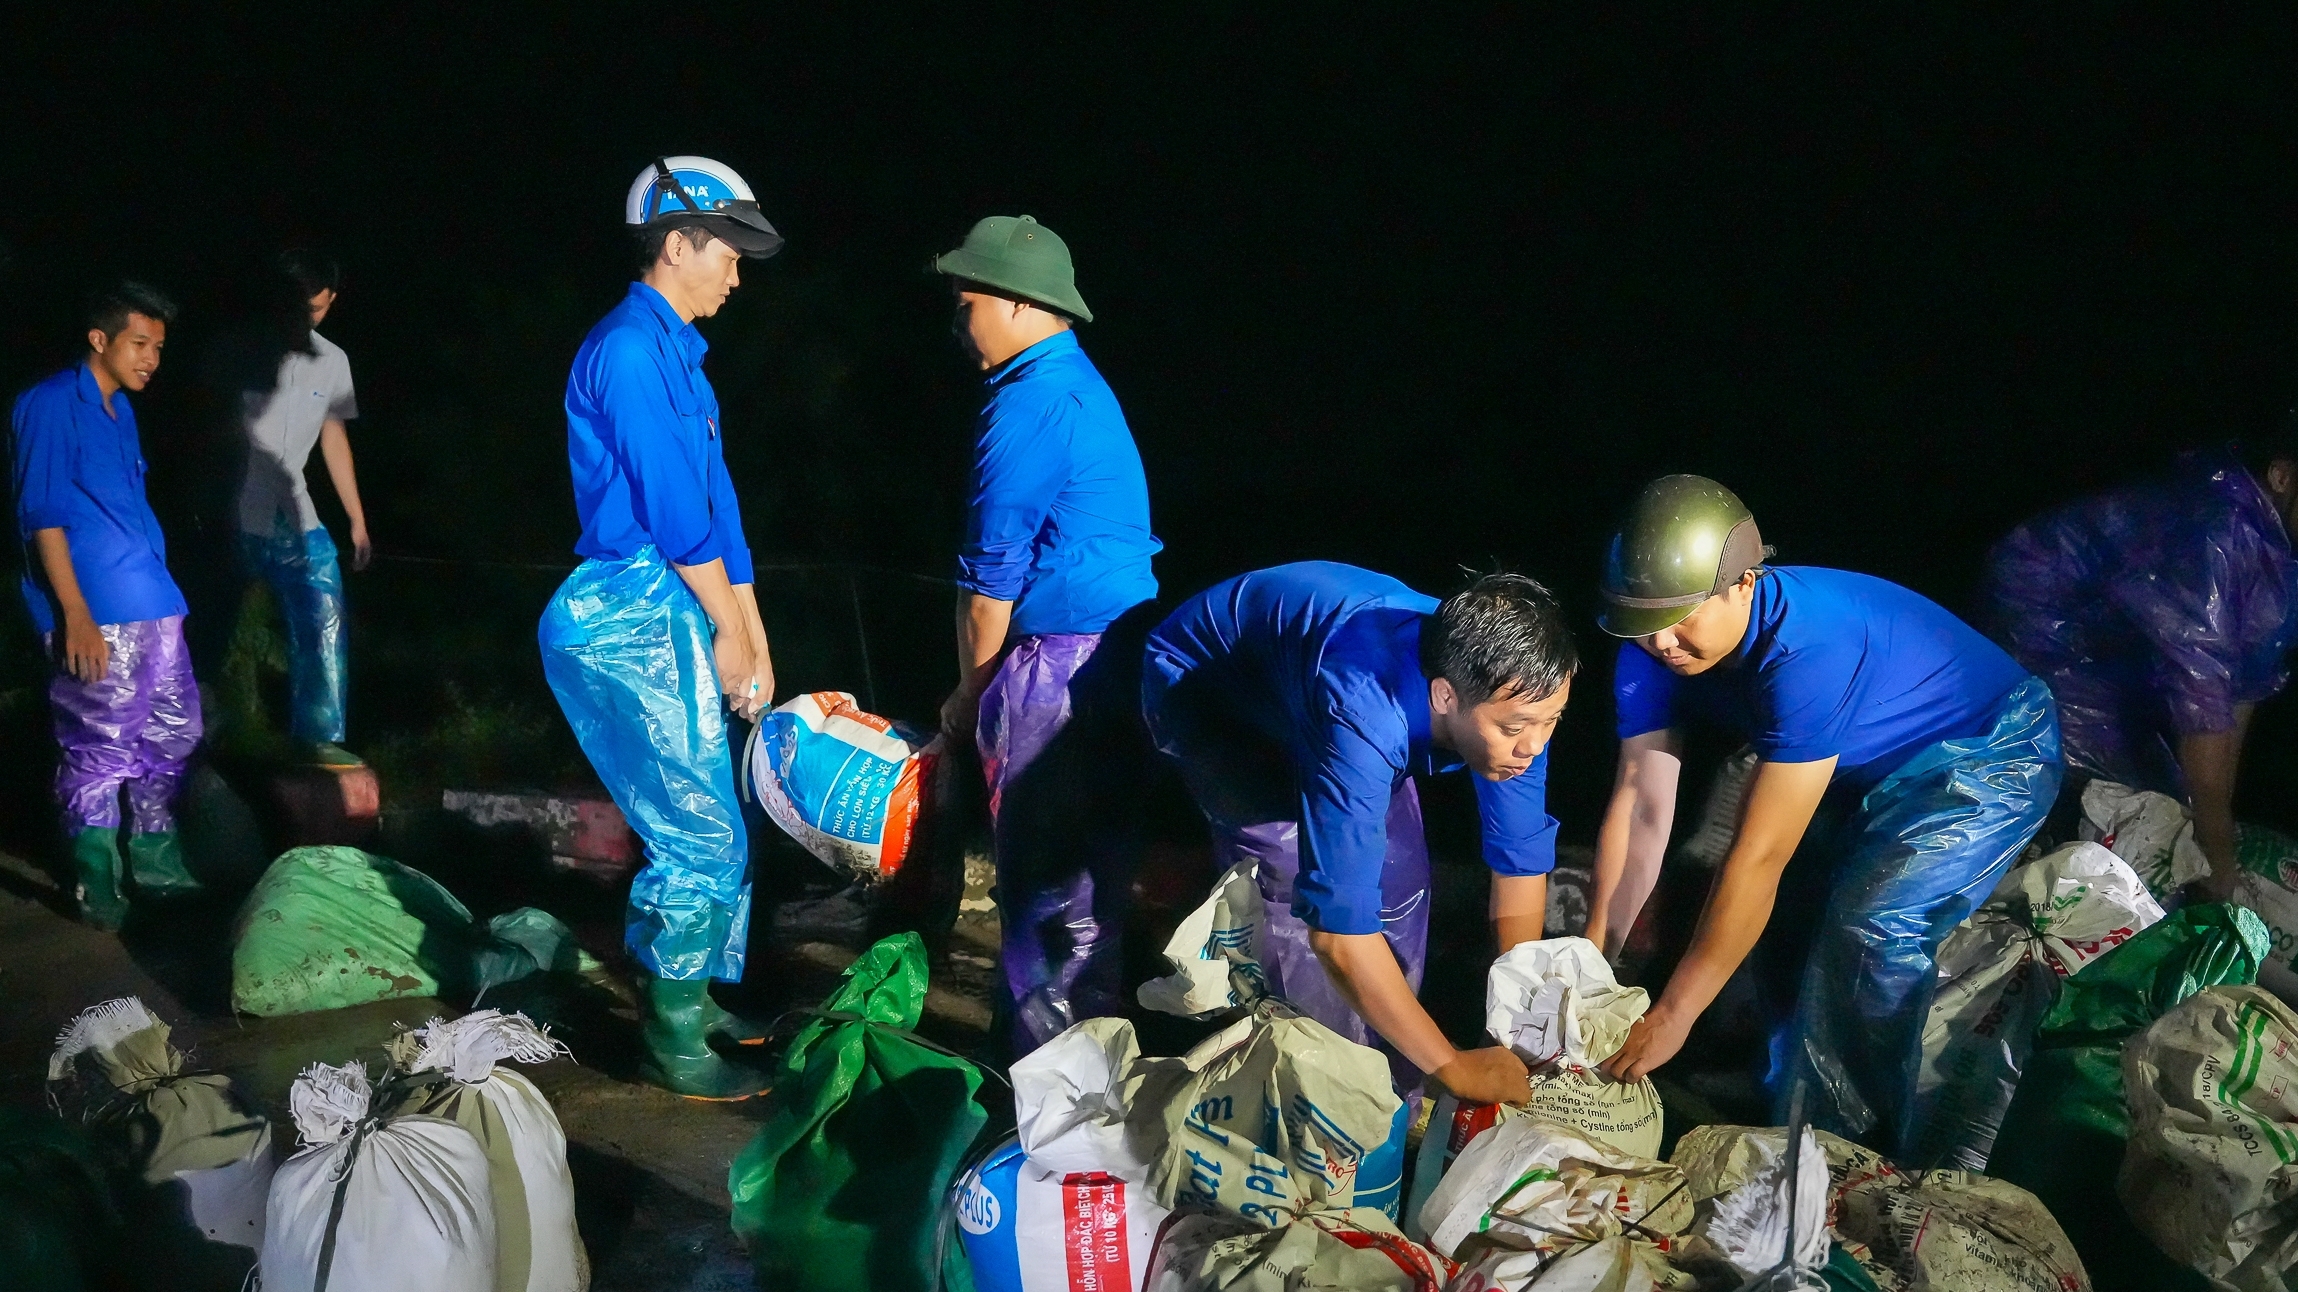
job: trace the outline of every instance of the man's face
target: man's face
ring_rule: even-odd
[[[1021,322],[1029,308],[1010,299],[978,290],[965,280],[952,278],[951,282],[955,301],[952,331],[969,356],[985,371],[1002,363],[1025,348],[1029,342]]]
[[[738,266],[741,254],[722,238],[713,238],[697,251],[689,242],[685,233],[677,232],[666,241],[665,258],[670,262],[673,282],[687,311],[695,318],[713,317],[739,283]]]
[[[1462,706],[1458,693],[1445,678],[1430,679],[1430,705],[1438,742],[1458,755],[1471,772],[1489,781],[1505,781],[1525,772],[1546,747],[1569,701],[1570,679],[1546,697],[1532,698],[1510,689],[1473,706]]]
[[[1755,575],[1752,570],[1736,583],[1700,603],[1691,613],[1672,627],[1635,640],[1637,645],[1677,675],[1692,676],[1706,671],[1738,649],[1748,628]]]
[[[317,327],[324,321],[337,297],[338,293],[332,288],[322,290],[308,299],[308,303],[312,327]]]
[[[132,311],[119,332],[107,339],[99,328],[88,333],[93,362],[118,388],[133,392],[142,392],[159,366],[166,335],[166,323]]]

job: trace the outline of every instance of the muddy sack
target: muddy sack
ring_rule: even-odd
[[[2235,986],[2205,989],[2166,1014],[2124,1049],[2122,1061],[2132,1128],[2116,1186],[2125,1209],[2156,1247],[2222,1286],[2246,1292],[2283,1292],[2289,1273],[2298,1267],[2298,1014],[2263,988]]]
[[[797,696],[761,716],[744,751],[745,774],[742,779],[771,820],[810,853],[832,867],[871,879],[891,878],[905,863],[928,802],[940,741],[858,708],[851,693],[816,692]]]

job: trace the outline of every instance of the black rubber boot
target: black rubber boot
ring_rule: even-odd
[[[178,834],[172,831],[131,834],[128,843],[129,872],[140,895],[164,898],[197,893],[203,887],[188,869]]]
[[[121,861],[116,828],[85,828],[73,837],[72,862],[76,881],[78,910],[83,921],[105,932],[117,932],[124,922],[127,912],[127,901],[121,889]]]
[[[708,1046],[708,1011],[717,1008],[708,997],[709,979],[673,980],[641,975],[638,980],[642,1009],[641,1038],[645,1053],[641,1071],[645,1079],[686,1097],[715,1100],[741,1100],[763,1093],[768,1085],[763,1075],[723,1059]]]

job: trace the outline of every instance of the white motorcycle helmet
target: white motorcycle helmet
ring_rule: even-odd
[[[626,198],[625,222],[634,232],[662,224],[698,224],[746,256],[763,258],[777,253],[784,241],[760,211],[750,187],[733,168],[705,157],[683,155],[657,159],[636,177]]]

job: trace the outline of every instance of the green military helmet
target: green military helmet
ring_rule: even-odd
[[[1726,589],[1769,555],[1750,511],[1732,491],[1706,477],[1679,474],[1657,478],[1642,491],[1609,544],[1601,589],[1600,627],[1610,635],[1626,638],[1644,637],[1680,623],[1704,600]]]
[[[1091,322],[1093,317],[1076,289],[1070,252],[1062,238],[1025,213],[1017,217],[991,216],[976,222],[959,248],[936,256],[930,264],[934,272],[979,283],[1052,308],[1083,322]]]

